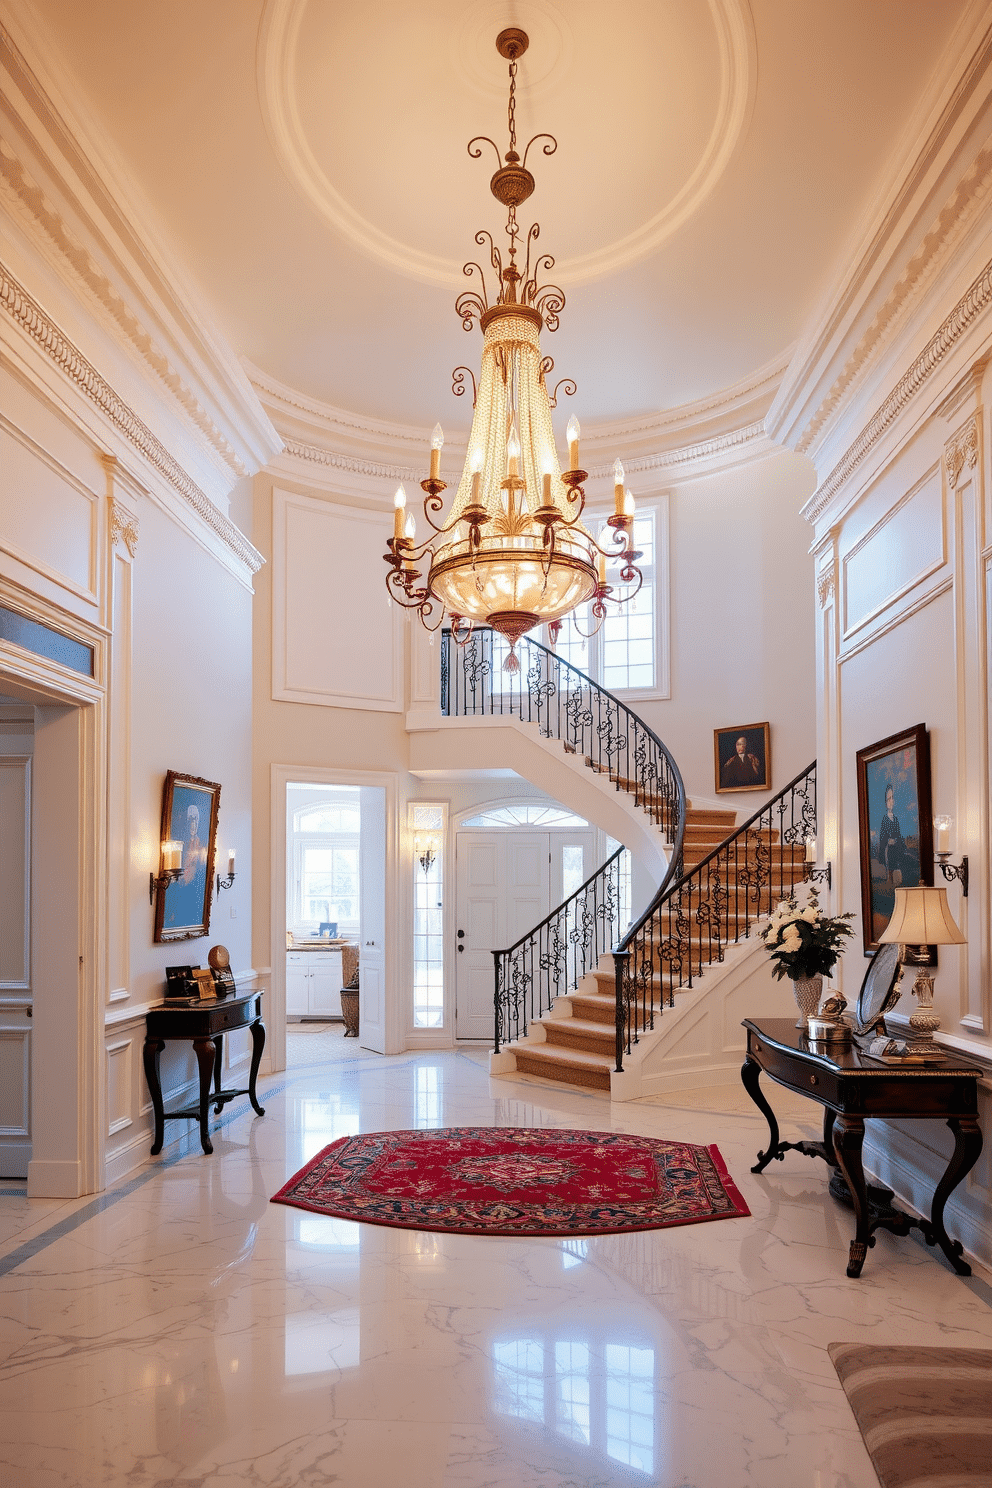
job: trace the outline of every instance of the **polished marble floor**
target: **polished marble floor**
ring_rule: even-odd
[[[104,1195],[72,1202],[27,1200],[9,1183],[0,1196],[0,1480],[4,1488],[281,1488],[629,1488],[874,1488],[877,1481],[825,1349],[834,1340],[989,1347],[992,1335],[992,1277],[958,1278],[926,1248],[882,1233],[859,1282],[844,1276],[851,1217],[826,1195],[823,1166],[795,1155],[758,1178],[748,1171],[767,1129],[741,1090],[718,1090],[611,1107],[599,1093],[568,1092],[530,1079],[490,1081],[481,1049],[380,1058],[343,1039],[340,1026],[303,1025],[291,1031],[291,1069],[264,1082],[264,1119],[239,1102],[218,1121],[212,1159],[187,1139]],[[618,1130],[718,1143],[753,1217],[633,1235],[569,1241],[456,1237],[357,1225],[270,1204],[269,1196],[322,1145],[356,1131],[463,1124],[530,1125]],[[776,1092],[783,1125],[817,1137],[815,1108]]]

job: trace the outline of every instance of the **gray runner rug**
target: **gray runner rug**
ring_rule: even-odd
[[[827,1347],[883,1488],[989,1488],[992,1483],[992,1350],[921,1347],[867,1346],[834,1342]]]

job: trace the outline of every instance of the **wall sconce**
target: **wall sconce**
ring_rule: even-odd
[[[949,861],[951,854],[950,842],[953,819],[945,815],[941,815],[933,817],[934,835],[935,862],[940,868],[944,877],[947,882],[961,881],[963,897],[968,897],[968,884],[969,880],[968,857],[964,856],[959,864],[954,864]]]
[[[160,852],[161,867],[159,875],[149,874],[149,890],[150,904],[154,903],[155,889],[165,890],[169,885],[178,881],[182,874],[182,856],[183,844],[179,841],[168,840],[162,842]]]
[[[223,879],[218,871],[216,882],[218,896],[221,889],[229,889],[233,884],[236,876],[235,869],[235,849],[232,848],[228,850],[228,872],[226,877]]]
[[[828,889],[832,887],[832,866],[829,861],[822,867],[816,867],[816,837],[809,836],[805,840],[805,861],[803,882],[826,882]]]
[[[418,831],[414,837],[414,855],[425,875],[428,875],[437,857],[441,842],[441,836],[439,832],[425,831]]]

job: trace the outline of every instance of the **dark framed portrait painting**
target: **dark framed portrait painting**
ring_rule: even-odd
[[[169,770],[164,785],[161,833],[162,841],[178,841],[182,846],[181,869],[178,881],[156,888],[154,941],[158,943],[197,938],[208,934],[213,882],[217,827],[221,785]]]
[[[930,753],[927,729],[923,723],[857,751],[857,765],[863,925],[865,955],[873,954],[893,912],[896,888],[933,884]]]
[[[715,786],[717,793],[770,790],[771,776],[770,747],[770,725],[766,722],[714,730]]]

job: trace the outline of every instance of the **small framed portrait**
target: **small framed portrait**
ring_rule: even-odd
[[[714,730],[715,789],[717,793],[734,793],[748,791],[769,791],[771,786],[770,725],[764,722]]]
[[[193,973],[193,977],[196,983],[200,1000],[215,1000],[218,994],[214,979],[214,972],[209,968],[196,969]]]
[[[213,885],[217,827],[221,785],[170,770],[165,777],[160,840],[179,842],[182,848],[179,878],[175,882],[156,888],[154,941],[159,943],[198,938],[208,934]]]
[[[923,723],[856,752],[857,767],[863,927],[865,955],[873,954],[893,913],[896,888],[933,884],[933,862],[929,736]],[[932,965],[936,948],[920,948],[913,964]]]

